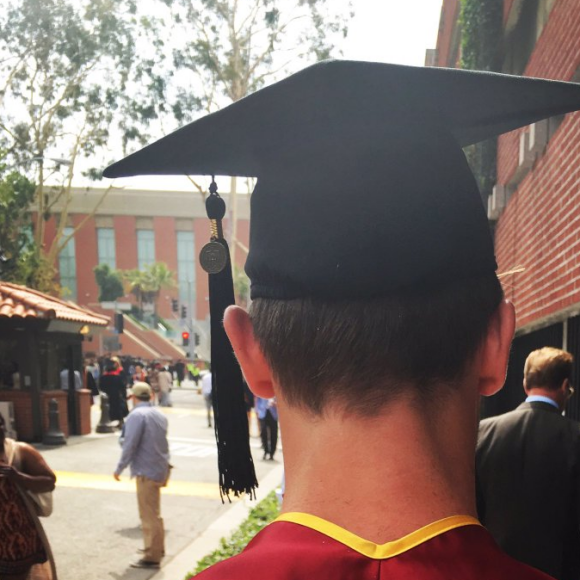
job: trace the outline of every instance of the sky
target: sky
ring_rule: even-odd
[[[342,46],[342,59],[365,60],[419,66],[424,66],[426,48],[435,48],[436,44],[442,0],[353,0],[354,18],[350,21],[348,35]],[[132,188],[157,189],[180,189],[191,190],[191,185],[185,177],[149,176],[145,178],[134,177],[114,180],[116,185]],[[223,192],[229,189],[229,181],[218,180],[218,185]]]
[[[343,49],[344,58],[359,60],[367,60],[420,66],[424,64],[425,52],[426,48],[435,48],[442,0],[353,0],[355,15],[349,26],[349,33]]]

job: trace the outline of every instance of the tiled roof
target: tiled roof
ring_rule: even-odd
[[[53,319],[97,326],[107,326],[109,318],[80,307],[72,302],[67,302],[26,287],[6,282],[0,281],[0,318],[43,319]]]

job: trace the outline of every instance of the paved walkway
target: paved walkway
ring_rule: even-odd
[[[161,569],[151,577],[151,580],[180,580],[185,577],[188,572],[194,569],[197,562],[218,547],[221,538],[227,538],[247,517],[250,510],[254,507],[272,491],[280,487],[283,474],[283,465],[277,465],[260,484],[256,496],[256,500],[245,499],[232,504],[229,510],[217,519],[195,540],[187,546],[169,562],[163,565]]]
[[[167,553],[160,571],[129,568],[130,562],[138,558],[137,549],[143,545],[134,484],[126,471],[118,483],[111,476],[122,451],[118,443],[119,433],[70,437],[67,445],[59,447],[37,446],[57,476],[57,487],[54,493],[54,511],[52,516],[42,520],[56,558],[59,580],[142,580],[165,578],[181,580],[194,568],[198,560],[217,547],[221,537],[230,535],[256,503],[242,498],[231,504],[222,504],[218,491],[217,454],[213,429],[207,427],[203,398],[194,389],[175,389],[174,394],[174,407],[161,409],[169,421],[169,439],[172,462],[175,466],[169,486],[162,491],[162,512],[165,523]],[[277,456],[278,462],[261,461],[260,439],[254,435],[250,441],[260,485],[259,494],[260,499],[281,484],[282,473],[281,453]],[[100,413],[98,408],[94,408],[93,425],[97,424]]]

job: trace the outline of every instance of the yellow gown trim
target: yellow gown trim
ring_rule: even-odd
[[[472,525],[482,526],[477,519],[470,516],[455,515],[445,518],[427,525],[399,539],[383,544],[376,544],[360,537],[326,520],[309,514],[298,512],[288,512],[280,515],[274,522],[292,522],[313,529],[347,546],[368,558],[377,559],[387,559],[401,554],[439,535],[456,528]]]

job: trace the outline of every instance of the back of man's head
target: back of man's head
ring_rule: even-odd
[[[150,385],[144,382],[136,381],[133,386],[131,390],[133,396],[140,401],[144,402],[149,401],[152,397],[152,391]]]
[[[524,385],[527,390],[538,388],[553,390],[559,389],[566,379],[571,380],[572,374],[573,356],[569,353],[563,350],[551,347],[544,347],[530,353],[526,360],[524,367]]]
[[[363,416],[376,414],[393,399],[405,393],[414,392],[423,402],[443,396],[443,385],[457,386],[486,334],[491,319],[504,295],[495,273],[483,277],[455,282],[436,289],[411,289],[392,296],[371,299],[334,301],[311,299],[277,300],[260,298],[253,301],[250,312],[255,335],[287,402],[318,415],[334,404]]]

